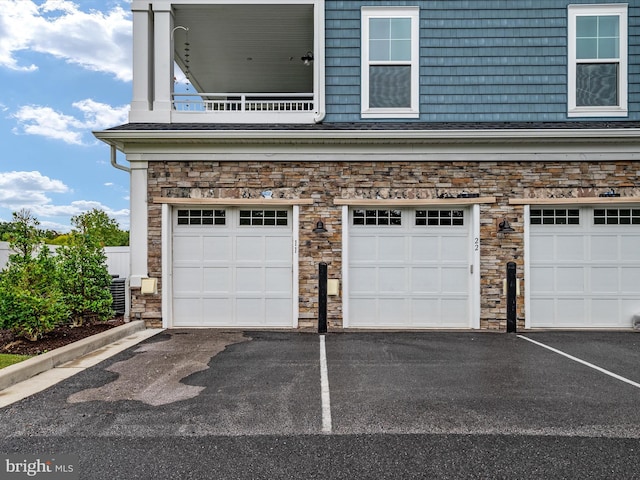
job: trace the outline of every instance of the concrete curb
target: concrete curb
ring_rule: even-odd
[[[145,329],[145,321],[137,320],[111,329],[65,346],[4,368],[0,370],[0,391],[57,366],[75,359],[104,346],[128,336],[134,333]]]

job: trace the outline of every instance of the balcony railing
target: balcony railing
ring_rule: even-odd
[[[238,93],[201,93],[197,94],[183,93],[173,93],[173,109],[180,112],[200,112],[204,113],[211,112],[219,113],[266,112],[314,112],[314,101],[313,94],[285,94],[263,93],[244,94]]]

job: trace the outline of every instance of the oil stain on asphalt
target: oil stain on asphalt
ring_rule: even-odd
[[[137,348],[133,357],[113,364],[106,370],[119,374],[118,378],[105,385],[80,391],[69,396],[68,403],[75,403],[98,401],[115,402],[123,400],[136,400],[155,407],[193,398],[199,395],[205,387],[185,385],[181,380],[197,372],[208,369],[210,360],[230,345],[250,340],[240,332],[224,332],[216,331],[212,334],[208,331],[187,331],[174,330],[157,336],[158,341],[146,343]],[[193,335],[198,335],[198,341],[194,341]],[[189,351],[190,355],[185,355],[184,351]]]

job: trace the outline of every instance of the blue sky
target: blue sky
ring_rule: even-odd
[[[12,212],[25,208],[31,210],[43,227],[60,231],[69,231],[71,217],[93,208],[100,208],[117,220],[123,229],[129,229],[129,174],[111,167],[109,147],[95,139],[91,132],[127,122],[131,90],[131,24],[130,1],[123,0],[0,0],[0,156],[0,221],[10,221]],[[126,164],[123,154],[118,154],[119,163]]]

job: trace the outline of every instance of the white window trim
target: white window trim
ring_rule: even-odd
[[[361,118],[419,118],[419,23],[420,11],[419,7],[361,7]],[[369,108],[369,18],[382,18],[392,18],[407,17],[411,18],[411,98],[411,108]]]
[[[568,117],[624,117],[628,115],[628,43],[627,14],[628,8],[627,4],[604,4],[600,5],[568,5]],[[619,73],[618,86],[619,106],[596,106],[582,107],[576,106],[576,17],[585,15],[618,15],[620,19]]]

